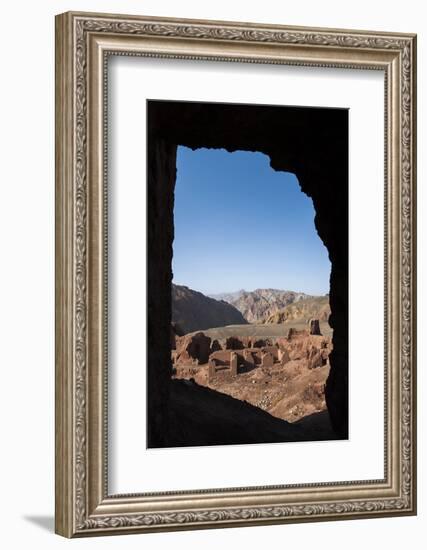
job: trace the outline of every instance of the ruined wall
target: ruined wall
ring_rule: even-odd
[[[167,393],[161,388],[168,385],[171,370],[169,342],[171,311],[170,291],[173,226],[173,191],[176,169],[176,146],[183,145],[195,149],[200,147],[223,148],[229,151],[244,150],[262,152],[269,156],[272,168],[279,171],[293,172],[297,177],[302,191],[312,198],[316,213],[315,224],[318,233],[328,251],[331,263],[330,292],[331,315],[329,321],[333,331],[333,351],[330,357],[331,368],[326,387],[326,400],[334,428],[341,437],[348,436],[348,111],[341,109],[333,109],[168,102],[151,100],[148,104],[148,211],[149,223],[148,240],[149,280],[148,287],[149,315],[148,319],[149,345],[156,343],[158,351],[149,351],[148,401],[154,420],[150,432],[154,438],[162,437],[166,427],[161,425],[167,410]]]

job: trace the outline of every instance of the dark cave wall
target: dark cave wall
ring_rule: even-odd
[[[169,347],[171,312],[170,292],[173,231],[173,193],[176,171],[176,147],[181,144],[194,149],[201,147],[224,148],[229,151],[241,150],[258,151],[268,155],[273,169],[295,173],[303,192],[312,198],[316,213],[315,225],[319,235],[328,250],[331,263],[330,291],[331,316],[329,322],[334,330],[333,341],[334,349],[330,357],[331,369],[326,388],[326,399],[333,426],[339,437],[348,437],[348,110],[290,107],[256,106],[156,101],[149,101],[147,106],[148,134],[148,321],[148,376],[149,438],[153,444],[167,436],[167,391],[171,369]]]
[[[171,320],[172,247],[174,234],[173,217],[174,190],[176,175],[176,146],[161,139],[148,141],[147,170],[147,248],[148,254],[147,271],[147,368],[148,446],[163,446],[168,438],[167,428],[168,422],[166,418],[169,398],[169,383],[171,376],[171,363],[170,342]]]

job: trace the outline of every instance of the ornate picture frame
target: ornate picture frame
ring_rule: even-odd
[[[408,515],[416,514],[416,187],[416,36],[411,34],[306,28],[246,23],[189,20],[70,12],[56,16],[56,511],[56,533],[69,537],[257,525],[297,522]],[[217,60],[251,63],[271,63],[307,67],[379,70],[385,72],[384,121],[386,287],[385,310],[385,418],[384,479],[339,482],[116,495],[108,492],[108,431],[106,306],[106,198],[107,110],[106,61],[110,55],[194,59],[209,62]]]

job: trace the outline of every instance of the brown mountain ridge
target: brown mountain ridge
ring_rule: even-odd
[[[265,288],[267,289],[260,289],[252,291],[241,290],[234,293],[227,293],[210,296],[214,298],[221,298],[229,303],[239,310],[245,319],[250,323],[258,324],[267,322],[271,323],[284,321],[274,321],[274,316],[281,314],[289,305],[296,304],[295,309],[287,311],[286,315],[293,320],[304,319],[309,318],[306,314],[310,308],[315,315],[317,300],[328,302],[328,297],[316,296],[309,295],[302,292]],[[304,302],[307,306],[299,307],[300,302]],[[328,320],[325,315],[321,320]]]
[[[176,332],[185,334],[190,332],[231,325],[243,325],[248,323],[240,312],[232,305],[224,301],[216,300],[185,286],[172,284],[172,323],[174,324]]]
[[[321,296],[317,297],[311,297],[297,301],[288,305],[282,310],[278,311],[264,319],[264,324],[281,324],[292,321],[307,321],[310,319],[314,318],[327,322],[330,314],[329,296]]]

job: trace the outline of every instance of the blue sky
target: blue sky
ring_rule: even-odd
[[[330,263],[326,249],[317,234],[314,225],[314,210],[311,198],[302,193],[295,174],[274,171],[270,166],[268,157],[260,153],[238,151],[230,153],[222,149],[200,149],[194,150],[180,146],[178,150],[174,213],[175,235],[173,247],[173,279],[176,284],[182,284],[206,294],[235,291],[241,289],[272,288],[305,292],[309,294],[320,295],[329,292]]]

